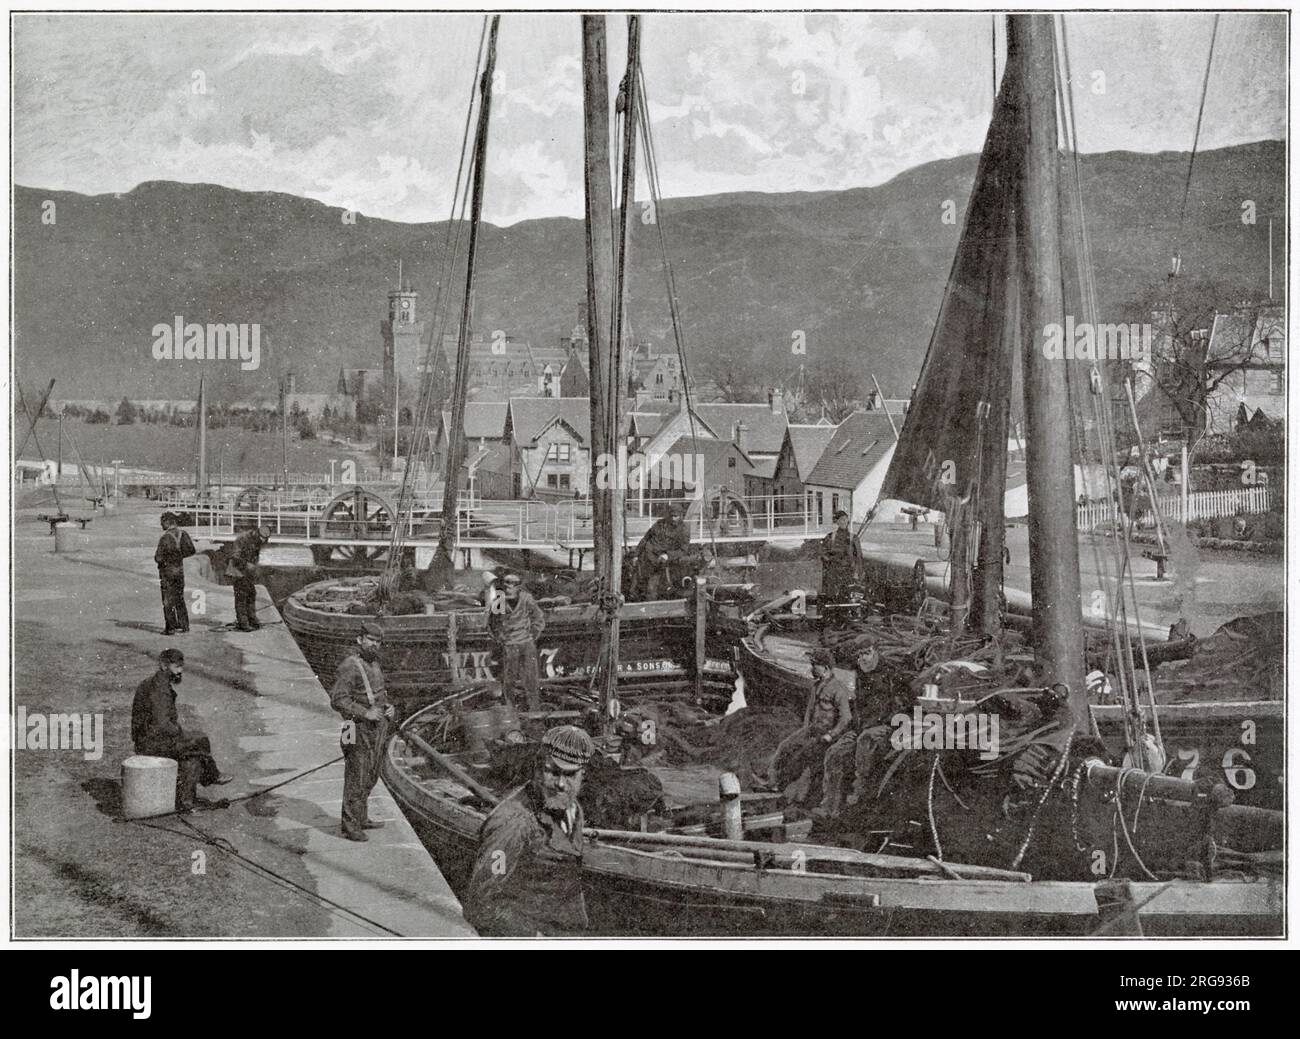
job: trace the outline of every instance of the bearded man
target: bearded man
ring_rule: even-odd
[[[574,726],[560,726],[550,729],[543,738],[536,770],[529,783],[510,794],[489,814],[480,831],[476,858],[463,901],[465,918],[482,936],[569,936],[584,933],[588,924],[581,882],[584,816],[578,800],[586,766],[595,750],[588,732]]]

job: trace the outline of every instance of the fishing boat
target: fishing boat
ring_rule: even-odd
[[[1066,371],[1024,350],[1034,612],[1021,642],[1031,683],[963,697],[964,679],[932,679],[911,706],[943,721],[979,711],[1002,720],[1002,749],[930,744],[919,732],[896,743],[866,794],[845,811],[820,815],[807,811],[809,771],[784,790],[752,781],[778,740],[798,725],[807,692],[763,648],[751,609],[709,602],[703,581],[695,582],[695,671],[667,686],[639,689],[624,681],[619,665],[625,604],[619,603],[623,504],[618,487],[595,493],[598,648],[589,683],[545,688],[541,710],[520,715],[490,682],[453,690],[408,717],[386,748],[382,772],[388,787],[455,891],[464,890],[485,815],[532,773],[542,731],[559,721],[584,725],[597,744],[581,795],[588,828],[582,864],[583,889],[594,933],[626,935],[1275,935],[1282,928],[1282,814],[1236,803],[1230,786],[1148,771],[1144,740],[1120,760],[1096,734],[1087,697],[1068,436],[1052,435],[1053,424],[1066,410]],[[955,266],[982,264],[983,294],[949,293],[940,319],[964,322],[981,345],[964,373],[928,363],[922,381],[951,378],[957,441],[1006,443],[985,425],[1009,385],[1012,334],[1031,334],[1062,306],[1057,212],[1056,33],[1052,15],[1008,15],[1008,58]],[[639,58],[640,18],[628,17],[628,66],[619,101],[622,165],[616,231],[610,214],[609,111],[604,17],[582,18],[593,446],[618,444],[632,191],[638,139],[644,147],[653,202],[659,201]],[[739,655],[743,702],[711,694],[704,684],[711,632]],[[482,168],[499,17],[491,17],[480,85],[475,184]],[[996,623],[992,655],[1001,654],[1000,576],[979,567],[986,608],[974,630]],[[924,593],[916,629],[965,649],[949,609],[929,624]],[[1001,558],[999,513],[992,554],[988,522],[971,539],[975,560]],[[928,485],[949,469],[922,455],[917,468]],[[1128,726],[1140,725],[1131,696],[1123,705]],[[979,515],[981,500],[969,490],[964,501]],[[973,258],[965,247],[979,241],[987,254]]]

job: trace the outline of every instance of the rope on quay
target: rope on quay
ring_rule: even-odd
[[[380,932],[396,937],[407,937],[401,933],[366,915],[318,893],[241,853],[229,840],[209,833],[192,822],[189,818],[182,816],[179,821],[192,832],[152,824],[148,819],[132,820],[147,828],[191,839],[196,837],[203,843],[228,855],[251,872],[283,887],[326,909],[334,916],[356,920]]]

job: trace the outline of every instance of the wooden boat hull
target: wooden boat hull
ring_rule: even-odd
[[[589,841],[583,859],[583,888],[593,935],[622,936],[1086,937],[1092,935],[1156,933],[1226,936],[1266,936],[1281,933],[1281,883],[1175,883],[1117,902],[1106,885],[1078,882],[1027,882],[854,876],[762,867],[756,863],[685,858],[668,850],[634,848],[607,841]],[[461,800],[468,793],[450,780],[422,778],[417,772],[421,759],[408,748],[399,733],[387,746],[382,770],[386,785],[456,893],[462,893],[474,860],[477,836],[485,814]]]
[[[1236,803],[1261,808],[1282,809],[1285,791],[1285,713],[1282,701],[1183,702],[1158,706],[1161,732],[1169,759],[1165,772],[1189,780],[1209,777],[1233,788]],[[805,663],[797,671],[793,662],[764,651],[757,640],[746,636],[737,646],[737,667],[744,680],[747,701],[762,703],[805,703],[812,683]],[[1124,715],[1120,705],[1093,705],[1092,711],[1102,738],[1112,750],[1121,750],[1124,744]]]
[[[313,588],[346,585],[345,579],[312,584],[288,597],[282,611],[285,622],[314,671],[327,689],[333,682],[337,666],[354,649],[364,621],[377,620],[386,632],[381,660],[390,697],[407,712],[432,701],[464,683],[490,680],[500,674],[499,649],[488,632],[486,610],[479,606],[452,613],[376,615],[337,612],[311,605]],[[627,604],[623,609],[619,670],[622,684],[630,691],[694,675],[695,623],[683,600]],[[578,683],[594,669],[599,647],[599,619],[596,607],[588,604],[545,609],[546,627],[538,642],[541,685]],[[705,678],[711,689],[723,695],[735,683],[734,654],[725,634],[715,631],[706,642]]]

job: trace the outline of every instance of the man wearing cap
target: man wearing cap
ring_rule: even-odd
[[[836,510],[832,519],[836,528],[823,539],[819,553],[822,566],[820,601],[823,617],[828,605],[846,602],[849,597],[849,587],[860,582],[863,569],[863,559],[857,539],[850,530],[849,515],[845,510]]]
[[[887,720],[895,713],[893,698],[881,694],[881,685],[876,680],[876,672],[880,665],[880,657],[874,646],[869,646],[857,655],[853,707],[853,723],[828,750],[825,759],[824,797],[815,814],[833,817],[843,809],[850,779],[854,776],[859,754],[867,754],[865,768],[869,771],[878,746],[886,746],[892,729]]]
[[[905,676],[896,668],[885,666],[874,647],[858,659],[856,699],[858,723],[858,732],[853,757],[853,786],[846,803],[851,806],[872,795],[875,774],[892,749],[891,738],[895,730],[892,720],[898,713],[908,714],[912,708],[914,696]]]
[[[155,560],[158,570],[164,617],[164,635],[188,632],[190,627],[188,613],[184,598],[185,584],[184,559],[194,555],[195,548],[189,534],[180,528],[176,515],[168,511],[162,514],[161,521],[163,532],[155,552]]]
[[[262,627],[257,619],[256,600],[256,580],[259,575],[260,550],[270,539],[270,528],[262,524],[258,528],[241,533],[232,544],[225,574],[233,579],[237,629],[241,631],[251,631]]]
[[[197,796],[197,785],[223,785],[231,781],[231,777],[221,773],[212,755],[209,737],[198,731],[186,732],[179,724],[176,687],[183,679],[184,657],[180,650],[169,648],[161,652],[157,671],[137,687],[132,704],[131,731],[135,753],[147,756],[169,758],[177,761],[176,809],[189,812],[198,804],[207,802]]]
[[[558,726],[547,731],[540,746],[538,763],[531,781],[502,800],[488,816],[480,830],[476,858],[463,901],[465,919],[482,935],[504,937],[535,936],[559,937],[581,934],[588,926],[581,880],[584,816],[578,799],[586,766],[595,750],[590,735],[576,726]]]
[[[545,627],[545,619],[541,609],[528,591],[522,588],[522,580],[517,573],[507,573],[504,578],[504,592],[490,598],[488,624],[490,633],[501,648],[502,656],[501,683],[507,700],[513,705],[522,691],[530,711],[540,711],[538,650],[536,641]]]
[[[364,830],[381,828],[383,823],[370,821],[368,814],[368,799],[379,777],[383,750],[389,722],[395,713],[386,696],[384,676],[379,661],[383,637],[382,627],[371,621],[365,621],[357,638],[357,650],[345,658],[339,666],[330,693],[330,706],[344,718],[340,741],[345,761],[341,821],[343,836],[350,840],[363,842],[368,839]]]
[[[804,724],[784,739],[775,751],[770,772],[770,785],[781,790],[799,779],[805,770],[810,770],[811,781],[807,795],[810,799],[820,790],[826,752],[847,734],[851,735],[853,708],[853,694],[834,676],[834,657],[828,649],[819,648],[809,652],[813,682],[805,713]]]
[[[684,573],[684,565],[693,555],[688,529],[683,521],[683,509],[680,503],[671,502],[666,514],[652,525],[639,543],[637,551],[637,570],[640,596],[645,601],[669,598],[680,595],[679,582]]]

